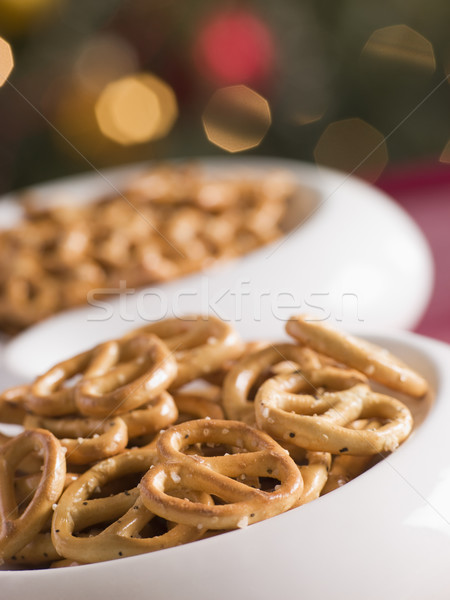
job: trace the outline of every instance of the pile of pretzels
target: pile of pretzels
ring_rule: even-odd
[[[246,526],[298,507],[343,485],[397,448],[413,431],[413,418],[406,404],[384,391],[419,398],[427,394],[428,384],[420,375],[385,350],[303,316],[292,317],[285,328],[293,339],[291,343],[242,342],[232,326],[215,318],[195,315],[149,324],[60,363],[29,384],[8,389],[0,395],[0,423],[20,424],[24,430],[15,437],[0,434],[0,557],[7,567],[58,567],[93,563],[159,550]]]
[[[242,255],[279,237],[289,201],[294,195],[302,194],[297,209],[306,214],[310,209],[309,195],[298,186],[286,172],[274,170],[257,176],[251,172],[230,178],[205,173],[193,165],[156,167],[135,177],[118,193],[84,204],[65,203],[38,209],[30,197],[26,203],[24,219],[16,227],[0,232],[0,330],[13,334],[63,309],[86,303],[92,290],[107,290],[109,295],[123,287],[132,288],[172,279],[208,267],[214,262]]]

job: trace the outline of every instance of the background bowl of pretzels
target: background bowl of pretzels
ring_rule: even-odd
[[[225,598],[242,590],[253,598],[291,592],[300,584],[307,598],[390,597],[407,598],[441,597],[448,577],[445,549],[447,543],[449,471],[447,466],[450,378],[447,368],[450,350],[446,345],[406,332],[355,337],[309,316],[291,316],[275,341],[266,340],[263,325],[259,339],[241,338],[234,326],[215,317],[192,314],[142,325],[54,365],[29,382],[6,389],[0,397],[0,418],[4,424],[0,452],[0,550],[3,562],[0,583],[6,598],[16,599],[33,590],[35,598],[94,598],[100,591],[116,599],[126,593],[136,597],[172,598],[181,592],[200,598]],[[390,573],[389,577],[373,577],[374,573]],[[349,584],[348,564],[354,570]]]
[[[418,322],[429,300],[433,282],[432,258],[424,237],[412,220],[384,194],[355,177],[295,161],[260,157],[240,158],[206,158],[187,165],[183,162],[125,167],[61,180],[4,198],[0,205],[0,223],[6,224],[1,232],[0,328],[16,336],[5,340],[3,360],[16,376],[33,377],[62,359],[127,330],[132,321],[149,321],[191,313],[214,314],[225,320],[233,320],[240,333],[257,338],[263,322],[266,336],[277,338],[280,320],[287,320],[292,313],[304,311],[352,327],[411,328]],[[46,339],[46,352],[40,352],[42,338]]]

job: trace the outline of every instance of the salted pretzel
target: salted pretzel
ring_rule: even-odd
[[[53,504],[58,501],[64,486],[66,471],[64,455],[60,443],[50,432],[38,429],[25,431],[21,434],[0,447],[0,558],[10,558],[19,550],[27,545],[40,531],[51,514]],[[27,454],[38,451],[43,453],[42,477],[39,484],[28,505],[20,515],[16,500],[13,485],[15,471]]]
[[[299,467],[304,484],[303,492],[301,496],[293,506],[293,508],[306,504],[316,499],[321,495],[322,491],[328,480],[331,466],[331,457],[330,453],[324,452],[318,452],[308,451],[306,454],[306,464]]]
[[[201,528],[216,529],[233,529],[257,522],[289,509],[302,494],[303,482],[298,468],[283,448],[263,432],[236,421],[202,419],[183,423],[170,428],[159,437],[158,446],[161,463],[148,471],[139,484],[142,500],[148,508],[167,519]],[[206,492],[219,498],[225,503],[209,506],[179,498],[172,494],[181,487]],[[222,456],[204,456],[185,454],[186,449],[194,444],[225,445],[236,448],[236,453]],[[280,482],[271,492],[245,485],[246,477],[270,477]]]
[[[287,370],[301,369],[306,383],[313,387],[328,386],[334,386],[342,380],[342,371],[330,365],[324,365],[322,358],[310,349],[291,344],[273,344],[243,358],[231,369],[224,382],[223,391],[223,402],[225,411],[228,418],[242,420],[250,424],[255,423],[254,402],[248,398],[253,387],[262,383],[262,379],[270,375],[269,369],[278,363],[291,363]],[[364,377],[354,372],[350,374],[354,383],[364,380]]]
[[[212,399],[211,394],[202,390],[193,390],[190,392],[175,392],[173,397],[182,420],[190,420],[193,418],[198,418],[202,419],[208,417],[212,419],[224,419],[224,413],[220,404],[216,399]]]
[[[57,552],[52,542],[50,531],[42,533],[39,533],[24,547],[16,551],[17,552],[5,561],[9,565],[14,566],[18,565],[36,567],[42,566],[61,558]]]
[[[56,416],[71,415],[77,412],[75,398],[76,380],[74,385],[73,381],[85,374],[92,362],[109,366],[114,359],[115,355],[113,343],[106,342],[55,365],[33,382],[23,397],[23,405],[34,414],[51,417]]]
[[[23,426],[27,429],[43,428],[51,432],[59,439],[62,447],[66,449],[66,459],[68,463],[82,465],[92,463],[117,454],[126,448],[128,441],[128,428],[124,420],[117,416],[103,421],[97,419],[73,417],[58,418],[42,417],[31,415],[26,415]]]
[[[328,478],[321,492],[324,495],[346,484],[364,472],[377,461],[381,457],[372,455],[364,456],[353,456],[342,454],[334,457],[329,471]],[[358,430],[365,430],[369,429],[374,430],[378,429],[383,425],[380,421],[373,419],[357,420],[351,424],[351,427]]]
[[[67,559],[82,562],[96,562],[153,551],[193,541],[201,537],[202,533],[198,528],[187,525],[174,524],[168,527],[166,532],[159,532],[148,537],[142,532],[156,516],[143,505],[137,488],[130,489],[122,487],[119,492],[107,497],[92,497],[97,490],[112,480],[143,474],[156,463],[156,453],[154,449],[145,448],[140,450],[132,450],[100,462],[84,474],[64,492],[55,510],[52,525],[52,539],[58,553]],[[205,494],[191,494],[186,493],[199,502],[211,502],[210,497]],[[87,532],[86,536],[81,535],[83,531]],[[110,524],[104,527],[105,522]]]
[[[51,514],[44,525],[41,531],[24,547],[17,551],[9,558],[4,561],[11,566],[27,566],[36,567],[48,565],[51,562],[61,558],[54,547],[51,538],[50,527],[51,529]],[[17,502],[19,507],[26,504],[35,492],[41,480],[42,474],[40,471],[29,475],[22,475],[14,479],[14,485]],[[66,473],[64,485],[64,490],[79,476],[74,473]]]
[[[408,394],[414,397],[421,397],[427,392],[428,384],[422,377],[385,349],[353,336],[343,333],[324,323],[315,321],[305,316],[296,316],[289,320],[286,326],[286,331],[301,343],[309,346],[315,350],[364,373],[371,379],[380,383],[392,389]]]
[[[174,353],[178,364],[178,375],[170,387],[176,389],[188,382],[213,372],[220,368],[225,362],[239,356],[243,349],[238,335],[230,325],[213,316],[205,317],[201,315],[188,315],[181,319],[171,318],[147,325],[130,333],[126,338],[141,333],[151,333],[161,338]]]
[[[255,400],[255,413],[258,426],[277,438],[285,439],[294,444],[310,450],[329,452],[335,454],[370,455],[393,450],[407,438],[412,429],[413,421],[409,409],[401,402],[391,397],[373,392],[366,384],[359,383],[341,391],[331,392],[320,392],[313,395],[307,393],[297,394],[297,389],[304,390],[304,377],[300,374],[295,373],[287,375],[282,375],[269,379],[260,387]],[[359,431],[347,426],[355,420],[373,417],[386,420],[386,424],[375,431]]]
[[[138,334],[108,343],[109,361],[92,361],[83,378],[77,385],[75,389],[75,400],[76,406],[80,413],[84,415],[104,418],[125,413],[140,407],[160,395],[175,379],[177,371],[177,364],[174,357],[163,341],[154,335],[143,333]]]
[[[179,413],[177,405],[172,396],[167,392],[162,392],[159,396],[145,405],[121,416],[128,430],[128,438],[131,439],[155,433],[169,426],[175,422]]]
[[[42,475],[41,469],[36,472],[18,475],[14,479],[14,487],[17,503],[19,507],[26,504],[34,494],[39,486]],[[70,472],[66,472],[64,483],[64,489],[66,489],[71,483],[77,479],[79,475],[76,473]],[[19,471],[22,472],[22,462]]]

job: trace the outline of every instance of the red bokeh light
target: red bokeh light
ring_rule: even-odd
[[[239,83],[259,84],[265,82],[273,72],[275,60],[275,44],[271,31],[261,18],[248,11],[240,9],[231,11],[216,13],[202,23],[194,47],[194,60],[201,73],[215,84],[228,85]]]

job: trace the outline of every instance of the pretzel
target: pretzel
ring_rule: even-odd
[[[162,534],[151,537],[140,537],[140,533],[155,515],[144,507],[137,488],[127,489],[108,497],[92,498],[93,491],[112,480],[133,474],[141,474],[153,466],[156,460],[155,450],[148,449],[134,450],[115,456],[97,464],[84,474],[64,492],[54,513],[52,528],[52,540],[59,554],[67,559],[79,562],[96,562],[153,551],[189,542],[198,539],[203,534],[199,529],[185,525],[175,525]],[[104,529],[93,531],[86,537],[74,534],[109,521],[113,522]],[[194,494],[195,499],[205,502],[212,502],[206,494]]]
[[[232,368],[224,381],[223,394],[223,402],[225,411],[228,418],[242,420],[251,424],[255,422],[254,407],[254,402],[248,399],[253,386],[258,383],[270,367],[288,361],[294,363],[289,370],[301,367],[306,382],[313,386],[334,386],[342,377],[342,371],[330,366],[323,368],[323,362],[320,356],[310,349],[290,344],[274,344],[245,357]],[[348,374],[352,377],[352,383],[365,378],[353,372]]]
[[[173,426],[161,435],[158,442],[158,452],[163,462],[146,472],[139,486],[142,500],[146,507],[167,519],[201,528],[216,529],[232,529],[260,521],[289,509],[301,495],[303,488],[302,478],[296,465],[283,449],[266,434],[237,421],[201,419]],[[237,454],[207,457],[185,454],[185,450],[192,444],[224,444],[241,449]],[[225,503],[209,506],[172,496],[173,492],[181,487],[203,491],[221,498]],[[268,477],[281,481],[272,492],[253,488],[244,483],[246,477]]]
[[[321,495],[322,491],[328,480],[331,463],[331,455],[326,452],[318,452],[308,451],[306,454],[306,464],[299,466],[300,472],[304,483],[304,487],[302,495],[293,506],[292,508],[299,507],[316,499]]]
[[[410,395],[414,397],[421,397],[427,392],[428,384],[422,377],[386,350],[368,342],[338,331],[326,324],[313,321],[304,316],[297,316],[288,321],[286,329],[289,334],[302,343],[308,345],[315,350],[363,372],[371,379],[380,383],[390,388]]]
[[[26,504],[35,493],[39,485],[43,473],[39,470],[36,472],[18,475],[14,479],[14,488],[18,506]],[[78,474],[71,472],[66,472],[64,483],[64,490],[74,481],[78,478]],[[20,465],[20,472],[22,472],[22,462]]]
[[[142,407],[122,415],[122,418],[127,427],[129,439],[155,433],[175,422],[178,416],[178,408],[174,400],[170,394],[166,392],[162,392],[159,396]]]
[[[204,376],[215,371],[227,361],[237,357],[242,353],[242,347],[238,335],[231,326],[212,316],[206,317],[199,315],[190,315],[179,319],[171,318],[142,327],[130,333],[125,338],[141,333],[153,334],[162,339],[175,354],[178,365],[178,375],[170,387],[176,389],[188,382]]]
[[[0,393],[0,423],[13,424],[22,424],[26,414],[26,411],[24,410],[22,401],[29,388],[27,385],[20,385],[6,390],[2,393]]]
[[[86,418],[49,418],[27,415],[24,421],[24,427],[29,430],[38,428],[47,429],[59,439],[62,447],[66,449],[66,459],[68,463],[80,465],[88,464],[119,453],[124,450],[128,442],[128,429],[126,423],[119,416],[105,421]]]
[[[75,390],[76,405],[80,413],[84,415],[104,418],[125,413],[144,405],[158,396],[173,382],[177,372],[177,365],[175,359],[163,341],[153,335],[144,334],[140,333],[123,339],[109,343],[110,358],[109,362],[93,361]]]
[[[293,393],[304,385],[304,378],[299,374],[281,375],[268,380],[260,387],[255,400],[255,412],[258,426],[276,437],[286,439],[294,444],[310,450],[329,452],[335,454],[370,455],[393,450],[407,438],[412,429],[413,421],[409,409],[401,402],[391,397],[372,392],[368,386],[360,383],[346,390],[335,392],[325,392],[314,395]],[[358,419],[373,417],[390,421],[375,431],[359,431],[346,426]]]
[[[212,419],[223,419],[224,416],[222,408],[218,402],[211,399],[207,394],[203,393],[199,390],[196,390],[192,392],[184,392],[174,393],[174,399],[180,415],[187,416],[187,419],[182,420],[189,420],[193,417],[202,419],[208,417]]]
[[[346,454],[335,456],[332,463],[326,483],[321,492],[324,495],[346,484],[365,471],[374,464],[374,458],[380,458],[369,455],[370,456],[351,456]],[[376,420],[359,420],[351,424],[352,428],[360,430],[370,429],[375,430],[382,426],[381,422]]]
[[[38,429],[25,431],[21,434],[0,447],[0,558],[10,558],[19,550],[28,544],[42,528],[52,511],[52,506],[59,498],[64,486],[66,472],[64,454],[58,441],[50,432]],[[29,504],[20,515],[16,501],[13,486],[13,478],[16,468],[27,454],[40,450],[43,454],[43,464],[41,480]]]
[[[91,363],[109,366],[115,357],[115,347],[113,342],[108,342],[59,363],[51,368],[44,374],[38,377],[31,385],[28,392],[24,395],[23,403],[27,409],[35,414],[45,416],[61,416],[75,414],[77,410],[75,399],[75,393],[76,385],[67,385],[72,379],[84,375],[87,371]]]
[[[128,205],[120,196],[112,195],[81,206],[61,206],[37,209],[31,197],[25,205],[25,219],[13,229],[0,231],[0,326],[7,331],[17,331],[62,309],[85,303],[89,290],[99,288],[116,288],[123,279],[129,287],[145,285],[174,278],[206,267],[217,261],[241,255],[279,236],[289,197],[293,195],[298,186],[285,174],[265,173],[263,177],[211,177],[192,167],[177,166],[157,168],[130,181],[122,194],[128,198]],[[299,204],[306,213],[312,207],[303,199]]]
[[[19,549],[11,556],[5,562],[10,565],[42,566],[61,558],[54,547],[51,538],[50,532],[43,533],[39,533],[24,547]]]

